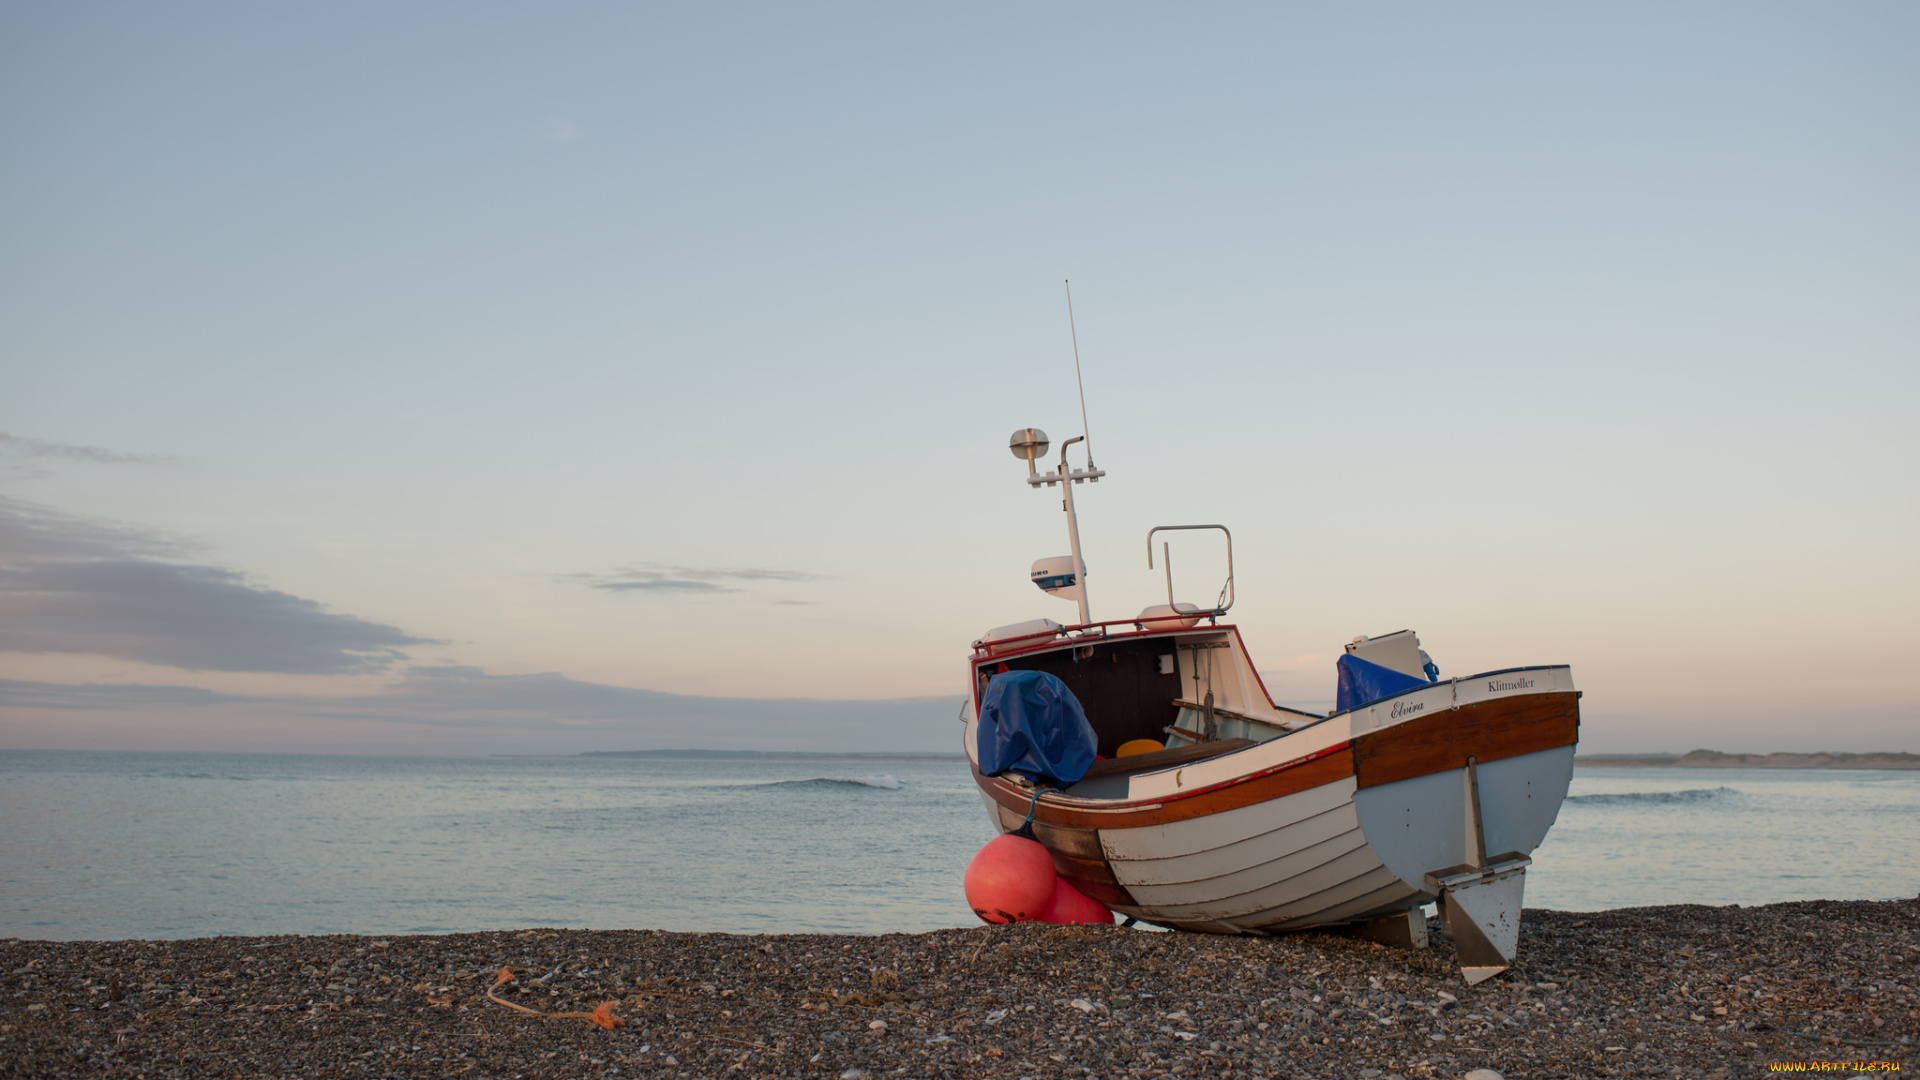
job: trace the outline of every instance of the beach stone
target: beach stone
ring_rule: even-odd
[[[1505,1080],[1504,1076],[1498,1071],[1487,1068],[1477,1068],[1466,1073],[1462,1080]]]
[[[571,1078],[786,1076],[831,1080],[857,1061],[862,1080],[932,1077],[1347,1077],[1363,1080],[1484,1080],[1494,1060],[1530,1077],[1599,1075],[1553,1068],[1600,1061],[1613,1076],[1664,1076],[1677,1058],[1732,1066],[1791,1059],[1807,1046],[1785,1028],[1875,1044],[1873,1053],[1914,1068],[1911,1017],[1920,1014],[1920,970],[1888,958],[1914,955],[1920,902],[1816,902],[1740,909],[1678,907],[1571,914],[1529,910],[1516,976],[1464,991],[1444,938],[1430,955],[1411,957],[1336,934],[1244,938],[1032,923],[875,936],[682,934],[657,931],[534,930],[383,938],[385,950],[353,936],[82,942],[0,940],[0,1077],[144,1076],[156,1080],[259,1074],[269,1054],[286,1080],[342,1076],[382,1080],[564,1076]],[[537,1000],[551,1012],[588,1012],[612,1000],[629,1027],[615,1033],[583,1019],[532,1017],[489,1004],[482,994],[503,966],[542,977]],[[1619,943],[1631,940],[1641,961],[1622,964]],[[320,995],[333,982],[371,997]],[[1744,1042],[1729,1041],[1719,1023],[1739,1024]],[[888,1037],[869,1026],[885,1008]],[[1408,1073],[1376,1073],[1390,1061]]]

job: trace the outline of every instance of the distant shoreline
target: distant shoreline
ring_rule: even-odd
[[[1575,758],[1575,766],[1598,767],[1634,766],[1639,767],[1728,768],[1920,770],[1920,754],[1900,752],[1843,753],[1839,752],[1744,754],[1698,749],[1684,754],[1615,754],[1581,755]]]

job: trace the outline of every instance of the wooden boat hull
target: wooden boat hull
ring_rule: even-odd
[[[1037,792],[1010,779],[973,774],[996,824],[1004,832],[1022,827],[1031,812],[1035,836],[1048,847],[1061,876],[1118,912],[1162,925],[1210,933],[1273,933],[1374,919],[1432,901],[1440,893],[1430,875],[1499,854],[1525,855],[1541,843],[1566,793],[1578,731],[1578,697],[1566,667],[1527,668],[1433,684],[1220,756],[1127,778],[1123,797],[1110,782],[1101,793]],[[966,744],[974,759],[974,723],[969,715]]]

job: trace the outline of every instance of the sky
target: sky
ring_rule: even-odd
[[[1092,456],[1109,477],[1078,492],[1094,617],[1120,619],[1167,598],[1144,547],[1153,525],[1222,522],[1234,531],[1233,617],[1276,700],[1327,709],[1341,642],[1412,627],[1446,676],[1545,662],[1573,665],[1587,751],[1920,750],[1914,613],[1920,610],[1920,9],[1899,3],[1619,5],[528,5],[5,4],[0,20],[0,748],[494,754],[675,747],[955,751],[968,644],[991,627],[1075,611],[1027,582],[1030,561],[1067,550],[1057,492],[1027,489],[1009,432],[1082,433],[1073,355],[1077,338]],[[1218,542],[1188,533],[1172,549],[1180,600],[1208,602],[1226,574]]]

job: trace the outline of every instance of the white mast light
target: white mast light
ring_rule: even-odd
[[[1009,447],[1013,455],[1028,462],[1030,476],[1036,473],[1035,461],[1046,453],[1050,445],[1049,438],[1043,430],[1036,428],[1022,428],[1013,433],[1009,441]]]

